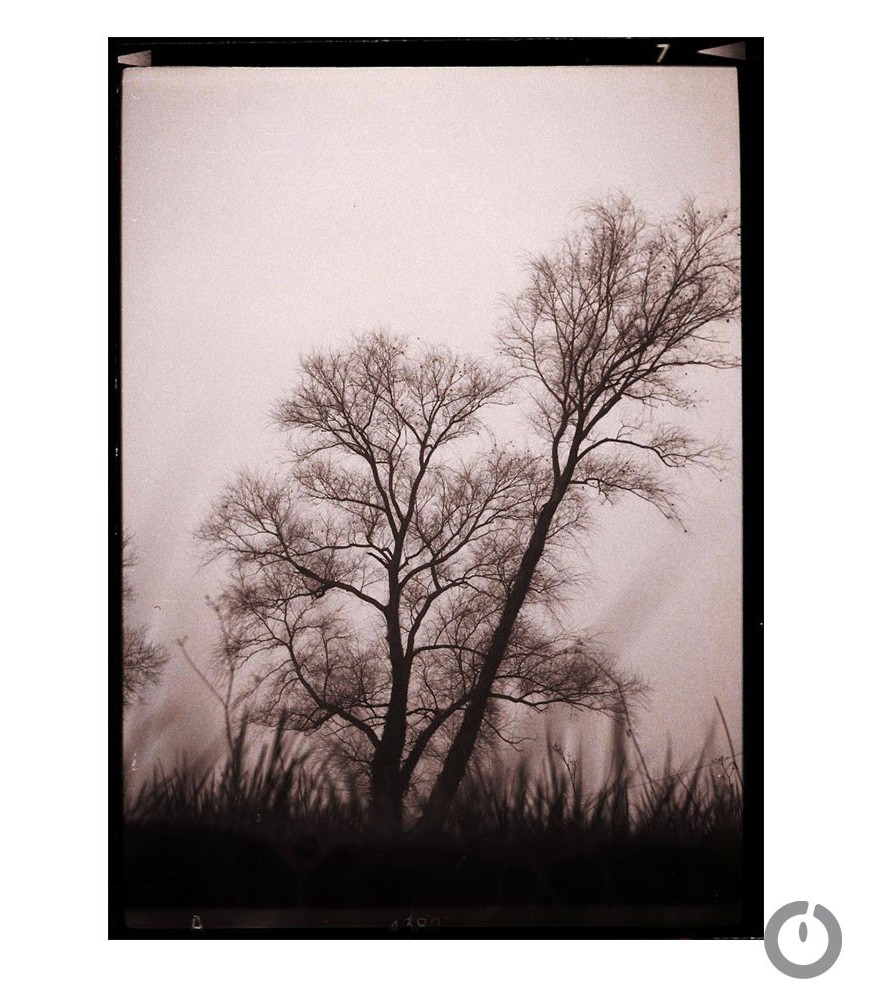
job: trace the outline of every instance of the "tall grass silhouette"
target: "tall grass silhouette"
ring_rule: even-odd
[[[127,791],[125,822],[125,893],[129,907],[295,907],[302,910],[437,906],[509,911],[513,907],[529,907],[543,918],[564,908],[614,904],[705,907],[728,912],[740,900],[742,785],[737,753],[715,757],[708,741],[697,759],[674,770],[669,753],[656,777],[647,765],[633,734],[619,724],[613,730],[611,761],[600,781],[592,781],[583,761],[549,738],[545,759],[534,767],[523,755],[516,762],[482,761],[468,774],[446,825],[438,830],[421,829],[409,804],[404,830],[384,835],[371,823],[363,781],[344,774],[335,761],[295,743],[281,727],[257,746],[250,746],[248,725],[243,724],[233,737],[224,760],[202,769],[184,763],[167,771],[159,767],[141,786]]]

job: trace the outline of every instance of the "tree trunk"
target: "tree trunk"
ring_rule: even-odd
[[[395,834],[401,830],[402,822],[402,791],[399,776],[398,757],[394,768],[392,761],[383,759],[379,751],[372,765],[371,782],[371,813],[372,823],[376,831],[386,834]]]
[[[476,686],[427,803],[422,821],[422,828],[429,830],[441,828],[447,818],[475,747],[496,676],[508,647],[516,620],[528,595],[537,565],[543,553],[553,519],[567,489],[561,478],[555,485],[550,498],[543,508],[531,536],[484,660]]]
[[[407,708],[410,666],[406,661],[402,646],[398,606],[387,615],[387,630],[392,674],[391,695],[384,722],[383,732],[372,763],[371,774],[371,802],[373,823],[383,832],[392,833],[402,828],[402,800],[405,791],[400,773],[407,729]]]

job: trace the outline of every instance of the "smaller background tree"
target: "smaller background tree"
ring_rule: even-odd
[[[137,561],[133,547],[132,537],[124,538],[123,555],[123,585],[122,589],[124,621],[123,654],[123,703],[126,710],[141,698],[146,688],[158,682],[169,656],[161,645],[149,639],[147,626],[133,623],[131,611],[135,595],[128,571],[134,567]]]

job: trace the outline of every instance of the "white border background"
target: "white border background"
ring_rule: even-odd
[[[587,16],[571,5],[549,4],[547,15],[504,17],[467,2],[409,18],[376,6],[326,19],[280,4],[291,16],[270,18],[254,3],[251,19],[162,1],[144,18],[121,18],[118,5],[54,18],[44,11],[22,17],[7,35],[4,60],[7,302],[2,401],[7,454],[2,495],[7,600],[3,739],[6,873],[3,898],[11,978],[39,997],[82,990],[97,998],[319,996],[389,998],[398,994],[450,998],[455,990],[526,997],[675,994],[694,997],[875,996],[883,983],[889,862],[885,813],[889,719],[887,412],[890,328],[884,301],[888,272],[887,39],[866,3],[847,5],[848,19],[810,8],[806,25],[748,4],[745,18],[718,24],[710,4],[690,4],[657,17],[617,18],[592,5]],[[818,979],[802,982],[783,977],[767,962],[761,942],[267,942],[107,942],[107,924],[106,257],[107,235],[106,36],[165,33],[178,36],[519,36],[678,36],[737,31],[766,36],[766,430],[765,915],[794,898],[824,903],[837,915],[845,942],[837,966]]]

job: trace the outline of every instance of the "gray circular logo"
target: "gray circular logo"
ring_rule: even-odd
[[[764,933],[764,945],[769,959],[778,970],[791,977],[804,979],[816,977],[828,970],[835,962],[840,954],[842,943],[841,929],[834,915],[819,903],[814,906],[813,915],[825,926],[828,936],[827,948],[821,957],[809,964],[801,964],[793,962],[784,955],[779,946],[779,934],[782,927],[791,917],[807,914],[808,906],[807,901],[795,901],[780,907],[769,920]],[[805,941],[807,936],[807,925],[802,921],[799,931],[800,940]]]

